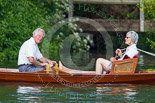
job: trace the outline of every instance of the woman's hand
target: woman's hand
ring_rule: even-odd
[[[119,49],[118,48],[115,52],[117,55],[121,57],[122,55],[122,51]]]
[[[111,62],[116,61],[116,58],[112,57],[110,59]]]

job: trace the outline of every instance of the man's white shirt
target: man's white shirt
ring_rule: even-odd
[[[25,64],[33,64],[31,63],[30,62],[29,60],[28,57],[32,57],[37,60],[43,57],[39,49],[37,44],[35,42],[33,38],[31,37],[30,39],[24,42],[20,49],[18,57],[18,65]]]

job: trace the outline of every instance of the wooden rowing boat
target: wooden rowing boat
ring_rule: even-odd
[[[56,72],[53,70],[49,70],[49,67],[48,69],[36,72],[19,72],[18,69],[0,68],[0,82],[29,82],[48,83],[60,83],[69,86],[85,86],[93,84],[102,83],[102,84],[109,83],[121,83],[146,84],[155,84],[155,71],[139,72],[135,72],[136,65],[137,63],[137,59],[133,58],[135,59],[128,59],[120,61],[117,61],[113,62],[111,72],[108,74],[104,74],[98,75],[94,72],[96,71],[82,71],[70,69],[64,66],[63,67],[61,71]]]

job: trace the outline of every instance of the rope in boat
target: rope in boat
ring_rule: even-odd
[[[155,54],[153,53],[148,52],[140,49],[137,49],[140,51],[144,53],[148,54],[152,56],[155,56]]]
[[[148,52],[140,49],[138,47],[137,50],[147,54],[153,56],[155,56],[155,54],[153,53]],[[125,46],[125,42],[122,42],[122,44],[120,48],[124,48],[122,49],[120,50],[123,51],[122,54],[124,52],[125,53],[126,48],[123,47]],[[119,57],[117,55],[114,57]]]
[[[153,56],[155,56],[155,54],[153,53],[148,52],[140,49],[138,47],[137,50],[147,54]],[[123,49],[120,50],[123,51],[127,49],[125,48]],[[124,51],[123,53],[125,53]],[[117,57],[116,55],[115,57]]]

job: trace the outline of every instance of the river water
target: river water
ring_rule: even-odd
[[[28,83],[7,82],[0,82],[0,103],[16,103],[25,102],[23,103],[32,102],[38,103],[45,102],[81,102],[102,102],[113,103],[117,102],[122,103],[126,103],[131,102],[135,103],[139,102],[144,103],[154,103],[155,101],[155,85],[133,84],[101,84],[91,85],[87,87],[67,87],[63,85],[59,84],[46,84],[40,83],[42,84]],[[87,53],[77,53],[70,56],[63,56],[59,59],[63,58],[65,59],[61,60],[65,66],[72,68],[86,70],[94,70],[94,61],[99,57],[104,57],[103,55],[99,55],[95,56],[91,54]],[[136,70],[139,71],[145,71],[146,69],[155,68],[155,58],[151,56],[147,55],[141,53],[139,59],[138,65]],[[11,61],[13,62],[1,63],[0,62],[0,67],[15,68],[17,68],[16,63],[18,62],[14,61]]]

